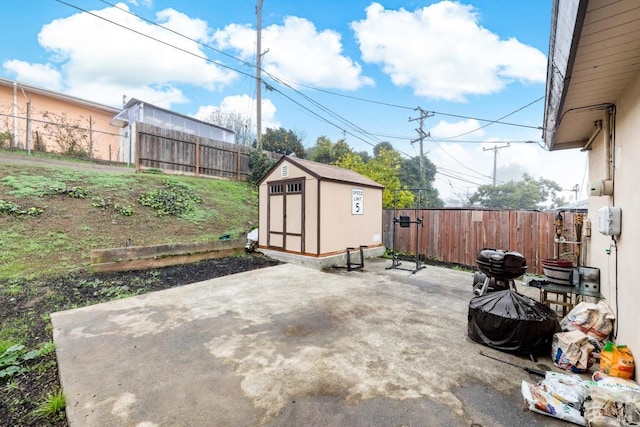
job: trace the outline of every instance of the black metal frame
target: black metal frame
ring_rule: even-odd
[[[351,259],[351,255],[350,251],[357,249],[353,247],[347,247],[346,249],[347,271],[351,271],[364,268],[364,260],[363,249],[367,246],[365,245],[359,245],[360,263],[352,264]]]
[[[420,259],[419,249],[420,233],[420,228],[424,226],[423,218],[417,216],[417,214],[422,207],[422,193],[425,189],[408,189],[408,191],[418,191],[418,198],[416,210],[416,221],[411,221],[409,216],[403,216],[397,217],[397,206],[398,190],[394,190],[394,207],[393,222],[392,245],[392,265],[386,268],[387,270],[392,269],[399,269],[409,271],[413,274],[426,267]],[[395,245],[396,241],[397,225],[400,224],[400,228],[410,228],[410,224],[416,224],[415,253],[414,257],[400,257],[397,253]],[[410,261],[415,262],[415,269],[400,267],[402,264],[401,260]]]

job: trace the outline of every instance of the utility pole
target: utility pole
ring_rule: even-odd
[[[498,146],[496,145],[492,148],[483,148],[483,151],[494,151],[493,175],[493,187],[497,186],[496,185],[496,179],[497,159],[497,152],[499,149],[506,148],[510,147],[510,143],[505,144],[507,145],[502,146]]]
[[[257,0],[257,5],[256,9],[257,17],[257,23],[256,54],[256,122],[257,120],[256,130],[257,134],[256,141],[257,149],[262,150],[261,131],[261,78],[261,61],[262,53],[261,44],[262,12],[262,6],[263,0]]]
[[[417,107],[416,110],[420,112],[420,116],[416,118],[409,118],[409,122],[414,121],[419,121],[419,128],[415,129],[419,136],[415,139],[411,140],[411,144],[418,142],[420,143],[420,156],[419,160],[420,172],[420,188],[426,188],[424,157],[424,152],[423,143],[425,138],[430,137],[430,132],[425,133],[423,129],[424,125],[424,119],[434,116],[434,113],[425,111],[420,107]]]

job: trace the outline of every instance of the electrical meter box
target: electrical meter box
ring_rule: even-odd
[[[605,207],[598,209],[598,231],[605,235],[619,235],[621,231],[621,209],[618,207],[603,206]]]

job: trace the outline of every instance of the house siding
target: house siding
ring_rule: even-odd
[[[120,157],[120,143],[119,128],[112,126],[109,122],[117,110],[112,110],[93,108],[80,102],[74,103],[71,99],[57,98],[53,95],[49,96],[39,90],[35,91],[28,86],[18,84],[17,91],[17,128],[14,124],[14,86],[2,84],[0,88],[0,131],[4,132],[17,133],[17,138],[14,146],[21,149],[35,149],[36,138],[40,138],[47,151],[58,152],[62,150],[51,131],[45,128],[45,124],[50,123],[54,126],[60,125],[60,117],[64,117],[66,124],[80,126],[88,137],[86,149],[90,149],[92,158],[103,160],[119,161]],[[27,102],[30,98],[31,137],[27,147]]]
[[[638,185],[640,181],[640,169],[637,161],[640,157],[640,74],[616,104],[616,114],[615,118],[612,173],[614,181],[614,194],[610,196],[592,196],[589,200],[589,218],[592,224],[592,235],[589,245],[587,258],[589,265],[600,268],[601,291],[608,303],[617,314],[617,344],[628,344],[637,360],[640,356],[640,311],[637,306],[640,299],[640,285],[638,281],[640,274],[640,264],[637,259],[640,252],[640,223],[636,215],[640,210],[640,199],[638,195]],[[597,210],[604,206],[616,206],[621,208],[622,214],[621,233],[614,242],[610,236],[600,234],[597,230]],[[606,167],[605,133],[601,132],[589,154],[589,181],[605,179]],[[636,380],[638,376],[636,368]]]

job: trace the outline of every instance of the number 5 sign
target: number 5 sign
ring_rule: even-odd
[[[363,215],[364,207],[364,191],[361,189],[352,188],[352,215]]]

